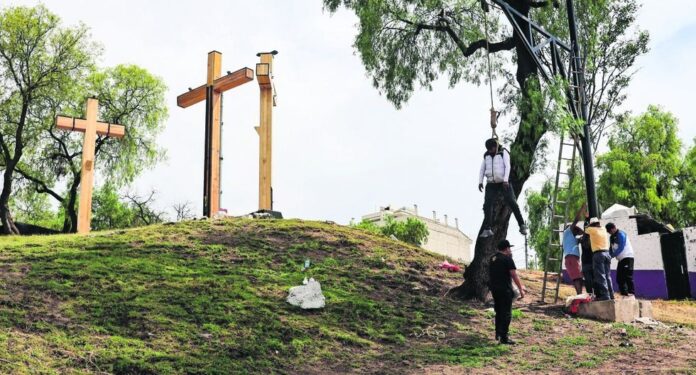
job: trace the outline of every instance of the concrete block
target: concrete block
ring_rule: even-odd
[[[605,301],[595,301],[579,305],[578,315],[583,317],[600,320],[615,322],[633,322],[635,318],[639,317],[640,309],[636,300],[609,300]]]
[[[648,318],[653,318],[653,312],[652,305],[650,301],[646,301],[640,300],[642,301],[638,301],[639,309],[639,317]]]

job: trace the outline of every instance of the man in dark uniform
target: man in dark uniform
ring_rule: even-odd
[[[511,282],[514,281],[520,293],[520,300],[525,296],[525,290],[516,272],[516,267],[512,255],[511,246],[508,240],[503,240],[497,244],[498,251],[491,258],[489,264],[489,288],[492,294],[494,300],[496,339],[502,344],[515,344],[508,336],[509,327],[511,320],[512,303],[514,296]]]

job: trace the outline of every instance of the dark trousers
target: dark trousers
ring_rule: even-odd
[[[587,293],[589,294],[593,293],[593,273],[592,264],[583,264],[582,266],[582,270],[584,281],[584,285]]]
[[[593,254],[593,289],[597,300],[605,300],[612,299],[613,295],[613,289],[611,284],[610,269],[611,258],[608,251],[595,251]]]
[[[491,228],[493,217],[493,209],[495,200],[502,194],[506,205],[511,208],[519,226],[524,225],[524,221],[518,205],[511,184],[507,188],[501,183],[487,183],[485,189],[485,195],[483,208],[484,214],[485,228]]]
[[[503,289],[499,290],[491,290],[494,301],[495,321],[495,327],[496,337],[504,338],[508,337],[509,326],[511,321],[512,309],[512,305],[514,294],[512,289]]]
[[[617,279],[619,290],[622,295],[626,296],[630,294],[634,294],[634,284],[633,280],[634,262],[634,258],[625,258],[618,262],[617,269]]]

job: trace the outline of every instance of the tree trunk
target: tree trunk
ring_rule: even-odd
[[[64,206],[65,214],[64,225],[62,231],[64,233],[77,233],[78,216],[76,207],[77,197],[77,190],[79,186],[80,177],[78,173],[78,177],[74,179],[72,184],[68,193],[66,202]]]
[[[527,70],[526,79],[522,82],[518,82],[522,88],[522,101],[519,109],[521,121],[517,135],[510,148],[511,160],[511,166],[510,183],[517,198],[519,198],[524,184],[530,176],[531,166],[538,143],[548,128],[543,118],[542,108],[531,101],[530,91],[538,89],[538,81],[535,76],[535,72],[531,72],[523,60],[520,60],[520,66],[518,66],[518,78],[524,79]],[[512,211],[505,204],[500,195],[493,205],[493,221],[491,227],[495,235],[487,238],[481,238],[477,236],[473,261],[466,269],[464,275],[464,283],[450,291],[449,295],[457,298],[485,300],[488,293],[489,269],[489,260],[496,251],[496,244],[500,241],[506,239],[507,231]],[[485,226],[483,222],[478,233],[480,235]]]

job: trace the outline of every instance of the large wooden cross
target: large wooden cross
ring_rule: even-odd
[[[273,211],[272,182],[272,109],[276,104],[275,88],[273,82],[273,72],[272,67],[273,59],[277,52],[276,50],[270,52],[257,54],[260,59],[260,63],[256,64],[256,75],[260,90],[260,124],[256,129],[259,136],[259,210]]]
[[[184,108],[205,100],[206,104],[204,167],[203,216],[212,217],[220,211],[220,164],[221,158],[220,154],[221,144],[221,96],[223,92],[231,89],[253,80],[253,70],[246,67],[221,77],[221,52],[213,51],[208,54],[207,83],[191,90],[177,97],[177,106]]]
[[[97,134],[110,137],[122,138],[125,134],[125,129],[124,125],[106,123],[97,121],[98,113],[98,100],[93,98],[89,98],[87,104],[85,119],[79,119],[71,117],[57,116],[56,121],[56,127],[63,130],[84,132],[80,189],[77,233],[89,233],[91,226],[91,217],[92,197],[94,178],[95,145]]]

